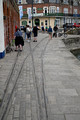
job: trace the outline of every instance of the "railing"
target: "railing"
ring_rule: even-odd
[[[73,14],[61,13],[44,13],[44,16],[73,16]]]
[[[43,13],[43,15],[41,14],[34,14],[34,18],[36,16],[51,16],[49,17],[54,16],[55,17],[56,16],[65,17],[63,16],[76,17],[80,17],[80,14],[74,14],[62,13]],[[23,17],[28,17],[28,14],[24,14]]]
[[[75,14],[63,13],[44,13],[43,16],[65,16],[76,17],[80,17],[80,14]]]

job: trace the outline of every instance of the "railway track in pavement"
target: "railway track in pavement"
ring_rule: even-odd
[[[49,40],[44,40],[48,37],[45,37],[41,39],[32,49],[31,44],[30,42],[29,45],[30,50],[25,57],[23,57],[22,59],[21,54],[23,54],[18,52],[15,60],[14,65],[10,74],[9,78],[8,78],[6,87],[4,97],[3,95],[3,99],[0,107],[0,120],[6,120],[8,114],[12,104],[14,96],[15,96],[15,91],[16,85],[19,79],[19,77],[21,73],[26,60],[30,57],[28,56],[31,56],[33,69],[33,74],[34,84],[36,87],[37,103],[37,110],[38,108],[37,116],[39,120],[48,120],[47,105],[46,101],[46,97],[44,87],[44,77],[43,62],[43,58],[46,48],[47,44],[48,46]],[[40,65],[41,69],[40,67],[41,71],[41,77],[42,75],[41,82],[40,85],[38,80],[40,79],[36,79],[39,77],[36,74],[36,69],[35,64],[36,60],[34,56],[34,53],[37,52],[37,51],[40,47],[41,49],[41,53],[39,58],[38,59],[41,57],[41,67]],[[43,50],[42,48],[43,46]],[[43,106],[44,104],[44,108]],[[47,42],[44,42],[45,41]],[[41,90],[43,91],[40,91]]]

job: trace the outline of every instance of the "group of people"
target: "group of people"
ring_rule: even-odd
[[[31,34],[35,35],[34,36],[34,38],[33,42],[37,42],[37,37],[39,28],[35,25],[33,28],[33,30],[29,25],[25,25],[27,26],[22,29],[23,31],[24,29],[25,36],[25,40],[26,38],[29,43],[31,39]],[[16,28],[16,31],[14,35],[15,37],[15,44],[16,48],[15,51],[18,51],[19,48],[21,52],[22,51],[24,44],[24,40],[23,39],[21,30],[18,28]]]
[[[23,29],[25,33],[25,38],[26,40],[27,38],[28,42],[31,42],[28,40],[32,40],[31,39],[31,34],[35,35],[34,36],[34,38],[33,42],[37,42],[37,37],[39,28],[35,25],[32,29],[29,25],[25,25],[27,26],[23,28]]]
[[[22,29],[23,31],[24,29],[25,36],[25,40],[26,38],[29,43],[31,39],[31,34],[33,34],[34,38],[33,42],[37,42],[38,29],[39,31],[40,29],[35,25],[32,29],[29,25],[25,25],[27,26]],[[23,39],[21,30],[18,28],[16,28],[16,31],[14,35],[15,37],[15,44],[16,48],[15,50],[16,52],[19,48],[20,50],[21,51],[22,51],[24,44],[24,40]],[[53,33],[53,37],[57,37],[57,33],[58,29],[57,25],[55,26],[54,26],[53,30],[50,25],[48,29],[47,27],[46,30],[49,34],[49,39],[52,39],[52,33]],[[44,31],[44,28],[41,29]],[[54,29],[54,34],[53,31]]]
[[[52,39],[52,35],[53,37],[57,37],[57,31],[58,31],[58,28],[57,25],[56,26],[55,25],[53,29],[51,27],[50,25],[48,30],[48,33],[49,33],[49,39]],[[52,33],[54,33],[52,34]],[[54,31],[54,32],[53,32]]]

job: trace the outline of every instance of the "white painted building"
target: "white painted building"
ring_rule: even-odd
[[[0,26],[1,30],[0,28],[0,58],[3,58],[5,55],[5,49],[4,36],[4,27],[3,14],[3,0],[0,0],[0,24],[1,22]]]

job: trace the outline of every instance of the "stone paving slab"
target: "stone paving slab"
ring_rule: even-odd
[[[66,119],[67,120],[80,120],[80,114],[67,114],[69,115],[65,115]]]
[[[49,120],[80,120],[80,63],[68,50],[62,41],[61,38],[53,38],[49,43],[47,46],[43,59],[43,65],[45,80],[44,78],[45,87],[45,91],[47,104],[47,108],[49,113]],[[24,66],[23,72],[22,72],[16,87],[15,94],[15,98],[14,96],[12,107],[9,113],[7,120],[31,120],[33,117],[33,120],[37,120],[37,113],[39,112],[37,109],[37,102],[36,92],[34,84],[32,67],[31,58],[32,57],[29,57]],[[6,54],[5,58],[1,60],[0,65],[0,89],[0,94],[1,98],[4,92],[5,86],[4,84],[6,83],[9,74],[13,65],[15,58],[17,54],[16,52],[13,52],[9,54]],[[35,64],[37,80],[39,80],[39,86],[40,84],[40,80],[42,79],[41,74],[41,67],[40,50],[42,48],[38,48],[38,45],[37,47],[37,52],[33,54],[36,60],[35,59]],[[25,58],[26,51],[28,52],[29,47],[27,44],[27,48],[25,45],[24,50],[22,56],[20,59],[21,62],[22,58]],[[32,49],[35,45],[32,41],[31,45]],[[43,38],[40,35],[39,40]]]

